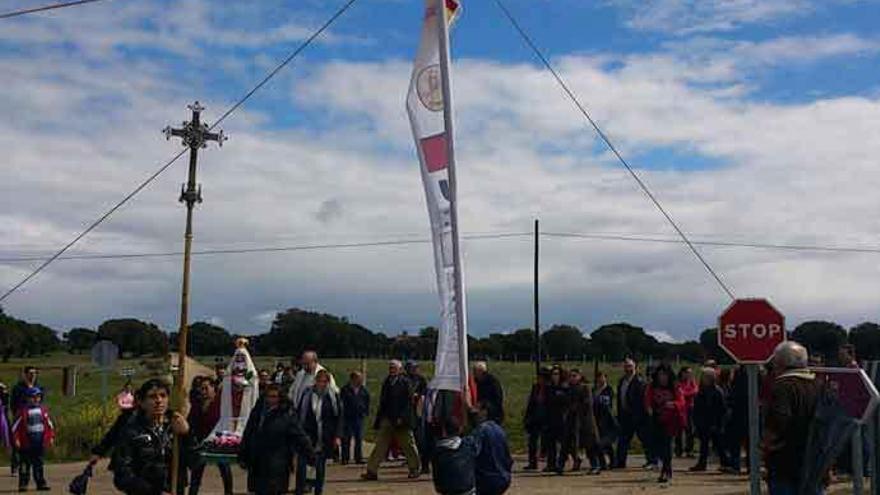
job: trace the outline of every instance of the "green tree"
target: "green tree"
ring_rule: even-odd
[[[562,359],[567,356],[572,359],[580,359],[585,349],[585,339],[583,334],[579,328],[569,325],[554,325],[541,335],[541,341],[543,354],[549,356],[553,359]]]
[[[847,333],[845,329],[836,323],[824,321],[809,321],[797,326],[792,333],[791,338],[805,346],[811,354],[815,354],[823,356],[826,362],[835,362],[839,347],[843,344],[847,342]]]
[[[699,342],[705,354],[705,359],[712,359],[721,364],[733,364],[733,360],[718,344],[718,334],[716,328],[710,328],[703,331],[700,335]]]
[[[118,346],[121,354],[130,354],[134,356],[142,356],[146,355],[159,356],[167,354],[168,350],[168,336],[154,324],[145,322],[135,319],[115,319],[106,321],[98,327],[98,338],[102,340],[109,340]]]
[[[74,328],[65,334],[64,337],[68,351],[72,353],[79,353],[88,352],[96,342],[99,334],[94,330],[86,328]]]
[[[196,356],[208,356],[229,355],[233,352],[234,342],[234,337],[224,328],[205,322],[197,322],[190,325],[189,330],[189,353]]]
[[[875,360],[880,359],[880,325],[872,322],[864,322],[850,329],[849,336],[849,342],[856,347],[857,357],[859,359]]]

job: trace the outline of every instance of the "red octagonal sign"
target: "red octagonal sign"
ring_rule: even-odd
[[[765,299],[743,299],[733,302],[719,318],[718,337],[719,346],[725,350],[733,359],[742,364],[754,364],[765,363],[772,357],[775,347],[786,340],[784,316]]]

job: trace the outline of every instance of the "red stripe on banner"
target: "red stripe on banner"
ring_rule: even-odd
[[[448,165],[448,153],[447,142],[445,133],[427,137],[420,140],[421,147],[425,158],[427,170],[432,173],[445,169]]]

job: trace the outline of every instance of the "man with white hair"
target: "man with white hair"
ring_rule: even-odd
[[[493,421],[499,425],[503,425],[504,415],[504,409],[503,405],[504,397],[503,389],[498,379],[488,371],[488,364],[484,361],[477,361],[473,366],[473,372],[475,384],[476,384],[478,401],[486,403],[488,414],[488,419]]]
[[[766,408],[763,447],[765,461],[768,473],[767,480],[770,495],[781,495],[798,493],[801,478],[800,473],[811,425],[820,393],[820,384],[815,375],[807,368],[809,360],[807,349],[796,342],[788,341],[778,345],[774,352],[772,363],[777,375],[772,383],[770,398]]]
[[[415,423],[414,404],[414,390],[411,382],[403,373],[403,364],[397,360],[391,360],[389,364],[389,373],[381,388],[379,405],[375,420],[374,427],[378,432],[375,446],[369,459],[366,472],[362,476],[362,480],[377,480],[379,464],[387,455],[392,439],[396,439],[403,450],[409,470],[409,478],[414,479],[420,476],[420,460],[413,433],[413,428]]]
[[[638,373],[637,363],[632,359],[626,358],[623,363],[624,373],[618,383],[617,403],[618,421],[620,429],[615,467],[621,469],[626,468],[629,448],[634,436],[638,436],[644,448],[646,460],[644,469],[656,469],[656,460],[648,432],[648,418],[645,403],[645,394],[646,384],[644,380]]]
[[[317,352],[311,351],[304,351],[302,355],[302,368],[296,375],[293,383],[290,388],[289,395],[290,401],[294,408],[298,405],[303,394],[306,390],[314,385],[317,373],[325,368],[319,364]],[[338,393],[339,391],[332,373],[328,372],[330,379],[329,387],[334,393]]]

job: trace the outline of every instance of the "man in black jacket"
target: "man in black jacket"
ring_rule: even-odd
[[[646,386],[644,380],[637,372],[636,363],[631,359],[626,359],[623,364],[624,375],[618,383],[617,406],[619,427],[617,468],[625,468],[630,444],[634,436],[638,437],[645,451],[646,463],[643,467],[650,469],[656,467],[656,460],[653,455],[647,429],[647,416],[644,399]]]
[[[183,416],[168,410],[170,391],[168,384],[158,379],[151,379],[144,383],[136,394],[140,408],[125,425],[119,437],[119,442],[113,453],[114,486],[121,491],[129,495],[151,495],[171,493],[171,477],[172,447],[176,437],[182,437],[183,443],[182,455],[187,458],[193,451],[189,436],[189,426]]]
[[[476,384],[478,401],[486,403],[489,413],[488,419],[493,421],[499,425],[503,425],[504,415],[504,396],[503,389],[498,379],[488,371],[487,363],[483,361],[477,361],[473,367],[474,379]]]
[[[699,458],[697,464],[689,469],[693,472],[706,471],[710,441],[718,456],[721,466],[728,465],[727,457],[722,438],[722,433],[727,410],[723,390],[717,385],[716,371],[712,368],[703,368],[700,387],[694,401],[693,422],[700,440]]]
[[[414,393],[412,383],[403,373],[403,364],[397,360],[392,360],[389,364],[389,374],[382,386],[378,411],[375,419],[374,428],[378,430],[375,447],[368,461],[367,470],[361,477],[365,480],[376,480],[380,462],[386,457],[392,438],[397,440],[404,452],[409,470],[409,478],[414,479],[419,477],[420,460],[415,444],[413,433],[413,427],[415,420],[413,405]]]
[[[369,414],[370,402],[370,396],[367,389],[363,384],[363,375],[359,372],[355,371],[350,374],[350,381],[341,390],[340,394],[343,405],[344,417],[341,458],[342,464],[347,464],[351,458],[351,442],[354,441],[354,460],[356,464],[363,464],[362,444],[363,440],[363,422]]]
[[[304,456],[306,460],[313,463],[315,459],[315,450],[310,440],[291,411],[291,407],[278,385],[273,383],[267,386],[259,407],[252,410],[243,435],[238,458],[239,462],[248,472],[248,491],[261,495],[280,495],[288,492],[290,474],[294,455]]]

